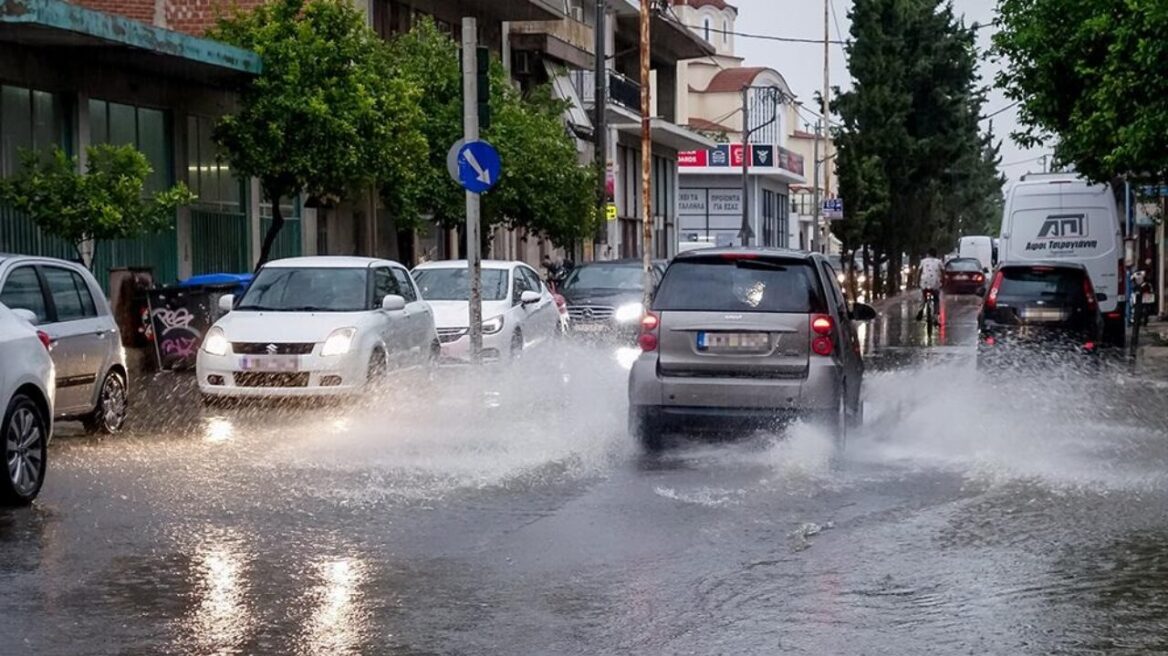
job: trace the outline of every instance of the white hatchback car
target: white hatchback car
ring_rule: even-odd
[[[220,307],[229,311],[206,332],[197,359],[197,378],[200,391],[208,402],[223,397],[275,397],[340,396],[356,393],[386,377],[389,371],[432,364],[439,355],[439,342],[430,305],[423,301],[405,267],[395,262],[373,258],[321,256],[278,260],[264,264],[238,303],[231,295],[220,297]]]
[[[5,476],[0,477],[0,505],[22,505],[30,503],[38,494],[43,484],[47,465],[47,449],[52,430],[55,384],[53,362],[48,352],[50,339],[47,333],[37,331],[31,323],[37,318],[28,310],[11,310],[0,303],[0,377],[0,418],[0,450],[6,465]]]
[[[560,312],[553,296],[534,269],[522,262],[485,260],[482,265],[483,360],[496,361],[516,358],[527,348],[555,336],[560,330]],[[422,294],[434,309],[443,361],[458,363],[470,361],[468,264],[465,260],[429,262],[418,266],[412,272]]]
[[[58,259],[15,255],[0,255],[0,302],[15,310],[29,310],[35,317],[35,325],[51,338],[50,352],[56,368],[56,418],[81,420],[88,431],[114,433],[122,428],[127,416],[129,393],[125,351],[116,322],[104,295],[93,275],[84,266]]]

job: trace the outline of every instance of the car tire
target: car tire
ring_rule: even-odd
[[[35,499],[41,489],[47,469],[48,422],[41,409],[33,399],[23,394],[16,394],[5,411],[0,429],[0,450],[3,456],[4,475],[0,477],[0,504],[7,506],[18,506],[27,505]]]
[[[629,432],[647,453],[657,453],[663,451],[665,447],[664,435],[654,413],[646,408],[634,408],[629,409]]]
[[[510,347],[510,358],[512,361],[519,360],[522,356],[525,344],[521,330],[516,330],[512,335]]]
[[[388,375],[388,366],[385,353],[379,348],[374,350],[370,358],[367,372],[366,387],[372,388],[383,383]]]
[[[106,376],[99,392],[96,406],[93,412],[82,420],[83,426],[88,433],[100,433],[108,435],[115,434],[121,430],[124,425],[128,411],[128,393],[125,379],[118,371],[110,371]]]

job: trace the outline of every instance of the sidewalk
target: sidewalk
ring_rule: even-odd
[[[1168,380],[1168,322],[1159,318],[1150,320],[1147,326],[1141,328],[1134,372],[1139,377],[1164,380]]]

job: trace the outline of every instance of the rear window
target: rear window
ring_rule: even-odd
[[[818,284],[810,265],[803,262],[760,259],[727,259],[719,257],[677,260],[668,269],[653,304],[653,310],[671,311],[808,313],[820,310],[823,305]]]
[[[1084,300],[1083,272],[1072,270],[1036,267],[1032,268],[1007,268],[1002,270],[1003,278],[998,293],[999,298],[1005,297],[1014,299],[1047,300],[1061,302],[1078,302]]]
[[[956,259],[946,263],[946,270],[957,272],[979,272],[982,268],[979,260],[973,259]]]

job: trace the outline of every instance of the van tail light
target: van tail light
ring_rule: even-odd
[[[811,336],[811,348],[812,352],[819,356],[830,356],[834,351],[834,323],[831,317],[827,315],[816,314],[811,316],[810,322]]]
[[[1084,275],[1083,280],[1083,289],[1088,309],[1092,312],[1097,312],[1099,307],[1089,275]]]
[[[638,344],[643,352],[649,352],[657,350],[658,344],[658,330],[660,322],[658,315],[652,312],[647,312],[641,322],[641,332],[638,338]]]
[[[50,349],[52,342],[52,338],[46,332],[38,330],[36,333],[38,338],[46,350]]]
[[[1002,271],[998,271],[995,275],[984,304],[984,308],[987,310],[992,310],[996,309],[997,299],[1002,282],[1004,278],[1004,274]]]

